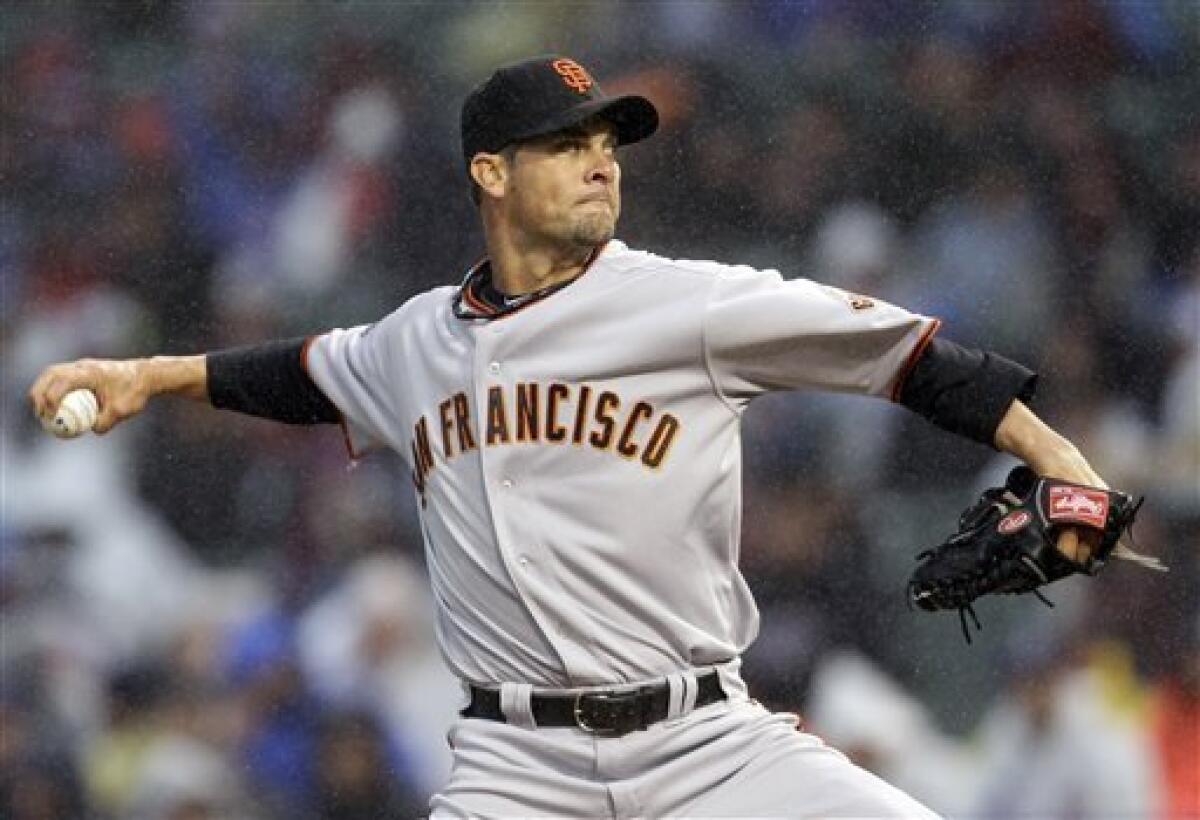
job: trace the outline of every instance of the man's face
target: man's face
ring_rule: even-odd
[[[520,143],[513,151],[505,152],[506,181],[500,205],[509,222],[530,238],[573,247],[596,247],[612,238],[620,211],[620,169],[616,157],[617,140],[614,127],[606,122],[594,121],[580,126]]]

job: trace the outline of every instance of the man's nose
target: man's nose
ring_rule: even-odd
[[[598,151],[590,163],[587,178],[587,182],[594,182],[609,183],[613,181],[615,174],[615,159],[608,151]]]

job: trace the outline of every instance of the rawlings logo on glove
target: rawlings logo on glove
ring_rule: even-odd
[[[966,615],[980,628],[972,604],[981,595],[1032,593],[1051,607],[1038,588],[1072,574],[1095,575],[1113,555],[1158,570],[1166,570],[1156,559],[1141,555],[1118,541],[1130,528],[1143,501],[1121,492],[1037,476],[1029,467],[1020,466],[1011,471],[1004,487],[990,488],[960,516],[957,532],[941,545],[917,555],[919,563],[908,584],[909,602],[926,611],[958,609],[966,641],[971,642]],[[1057,548],[1058,535],[1065,526],[1096,532],[1099,541],[1088,558],[1080,564],[1067,558]]]
[[[1109,509],[1108,491],[1096,490],[1070,485],[1059,485],[1049,487],[1049,507],[1047,513],[1049,520],[1056,523],[1076,523],[1103,530]]]

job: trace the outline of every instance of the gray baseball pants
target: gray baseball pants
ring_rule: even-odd
[[[519,694],[504,709],[509,723],[461,718],[447,735],[453,749],[453,768],[448,784],[431,799],[432,818],[557,817],[622,818],[701,817],[936,818],[935,814],[907,795],[852,763],[817,737],[799,732],[794,714],[773,714],[738,691],[731,699],[694,710],[678,709],[679,715],[619,738],[597,737],[576,728],[536,728],[521,714]]]

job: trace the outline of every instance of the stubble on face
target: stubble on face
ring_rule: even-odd
[[[542,241],[569,251],[589,252],[598,246],[606,243],[614,237],[617,214],[615,204],[605,205],[589,204],[582,207],[571,205],[566,213],[560,212],[551,218],[537,217],[523,221],[530,235],[540,236]],[[538,211],[539,207],[535,206],[528,209],[518,208],[518,212],[530,213]]]
[[[615,219],[611,211],[604,209],[595,212],[575,215],[572,221],[569,237],[571,244],[579,248],[592,248],[605,243],[612,239],[615,234]]]

